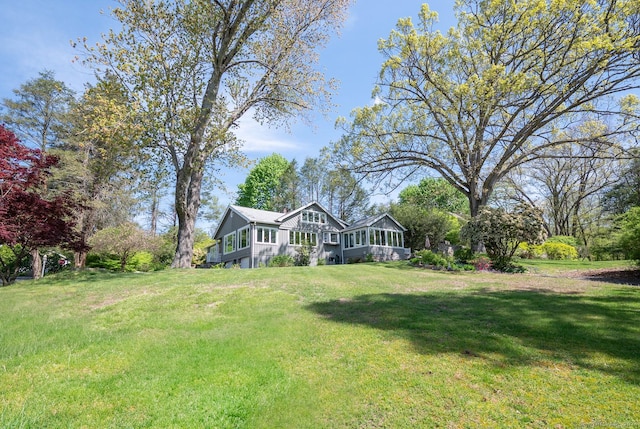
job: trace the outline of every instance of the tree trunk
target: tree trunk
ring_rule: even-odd
[[[84,269],[86,265],[87,251],[77,251],[75,252],[74,253],[74,268],[79,269]]]
[[[201,163],[195,167],[187,168],[194,163],[187,162],[188,157],[185,161],[185,165],[177,174],[175,205],[175,210],[178,220],[177,249],[171,267],[174,268],[191,268],[191,264],[193,256],[193,249],[195,237],[195,223],[200,203],[200,193],[202,184],[204,167]]]
[[[32,260],[32,264],[33,278],[35,280],[40,279],[42,276],[42,268],[43,270],[42,260],[39,253],[38,249],[35,249],[31,251]]]
[[[481,207],[486,205],[488,199],[488,195],[480,197],[476,197],[475,195],[469,195],[470,214],[472,218],[477,216]],[[471,242],[470,244],[471,250],[477,253],[485,253],[486,249],[483,242]]]
[[[159,202],[158,193],[156,189],[152,194],[151,213],[150,231],[153,236],[156,236],[157,232],[157,226],[159,214]]]

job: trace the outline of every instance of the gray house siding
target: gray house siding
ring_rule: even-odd
[[[268,264],[273,257],[279,255],[288,255],[296,259],[304,242],[310,239],[309,234],[315,234],[315,242],[311,256],[311,265],[316,265],[320,261],[326,264],[337,264],[367,260],[369,255],[375,260],[389,260],[406,259],[403,238],[404,228],[388,215],[382,215],[357,222],[349,227],[345,222],[333,216],[316,202],[289,213],[277,213],[235,206],[230,206],[226,211],[214,235],[218,244],[210,248],[207,257],[208,262],[223,262],[228,268],[237,263],[241,268],[253,268]]]

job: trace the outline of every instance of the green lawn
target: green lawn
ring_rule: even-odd
[[[410,268],[403,263],[247,270],[198,270],[135,274],[83,273],[23,282],[0,290],[0,428],[195,427],[246,428],[331,428],[502,427],[640,427],[640,288],[556,276],[439,272]]]

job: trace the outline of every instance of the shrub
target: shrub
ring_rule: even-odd
[[[293,257],[289,255],[278,255],[271,258],[268,263],[268,267],[288,267],[293,266],[295,265],[295,261]]]
[[[542,245],[533,244],[527,243],[520,243],[516,252],[516,255],[522,258],[526,259],[530,259],[541,258],[544,252]]]
[[[134,254],[127,265],[127,269],[131,269],[135,271],[139,271],[146,272],[154,270],[154,256],[151,252],[142,251]]]
[[[297,255],[295,259],[295,265],[300,266],[309,266],[311,262],[312,256],[315,251],[314,246],[310,243],[305,243],[296,249]]]
[[[490,269],[492,264],[491,265],[491,260],[487,257],[483,256],[478,256],[475,260],[469,261],[473,263],[474,268],[478,271],[482,271]]]
[[[461,229],[461,237],[473,244],[483,243],[489,256],[494,263],[494,267],[507,267],[511,259],[515,254],[520,243],[525,242],[536,244],[541,243],[546,236],[541,211],[530,205],[520,204],[511,212],[507,212],[503,209],[499,208],[484,207],[480,208],[479,213]]]
[[[454,257],[457,262],[463,264],[465,264],[470,261],[474,259],[475,255],[475,254],[471,248],[466,247],[462,247],[455,250],[454,251]]]
[[[452,265],[453,261],[450,259],[429,250],[422,250],[415,253],[418,260],[418,262],[424,265],[428,265],[440,268],[447,268]]]
[[[569,260],[578,258],[578,252],[576,248],[570,245],[559,242],[551,242],[547,241],[541,246],[548,259],[553,260]]]

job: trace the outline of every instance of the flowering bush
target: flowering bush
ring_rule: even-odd
[[[476,271],[482,271],[489,270],[491,267],[491,261],[488,257],[481,256],[472,262]]]
[[[483,243],[487,253],[493,264],[494,268],[505,267],[512,267],[511,260],[522,241],[534,244],[541,244],[545,238],[544,222],[540,211],[533,206],[521,204],[512,212],[507,212],[503,209],[499,208],[484,207],[480,209],[479,213],[461,229],[461,237],[473,243]]]

